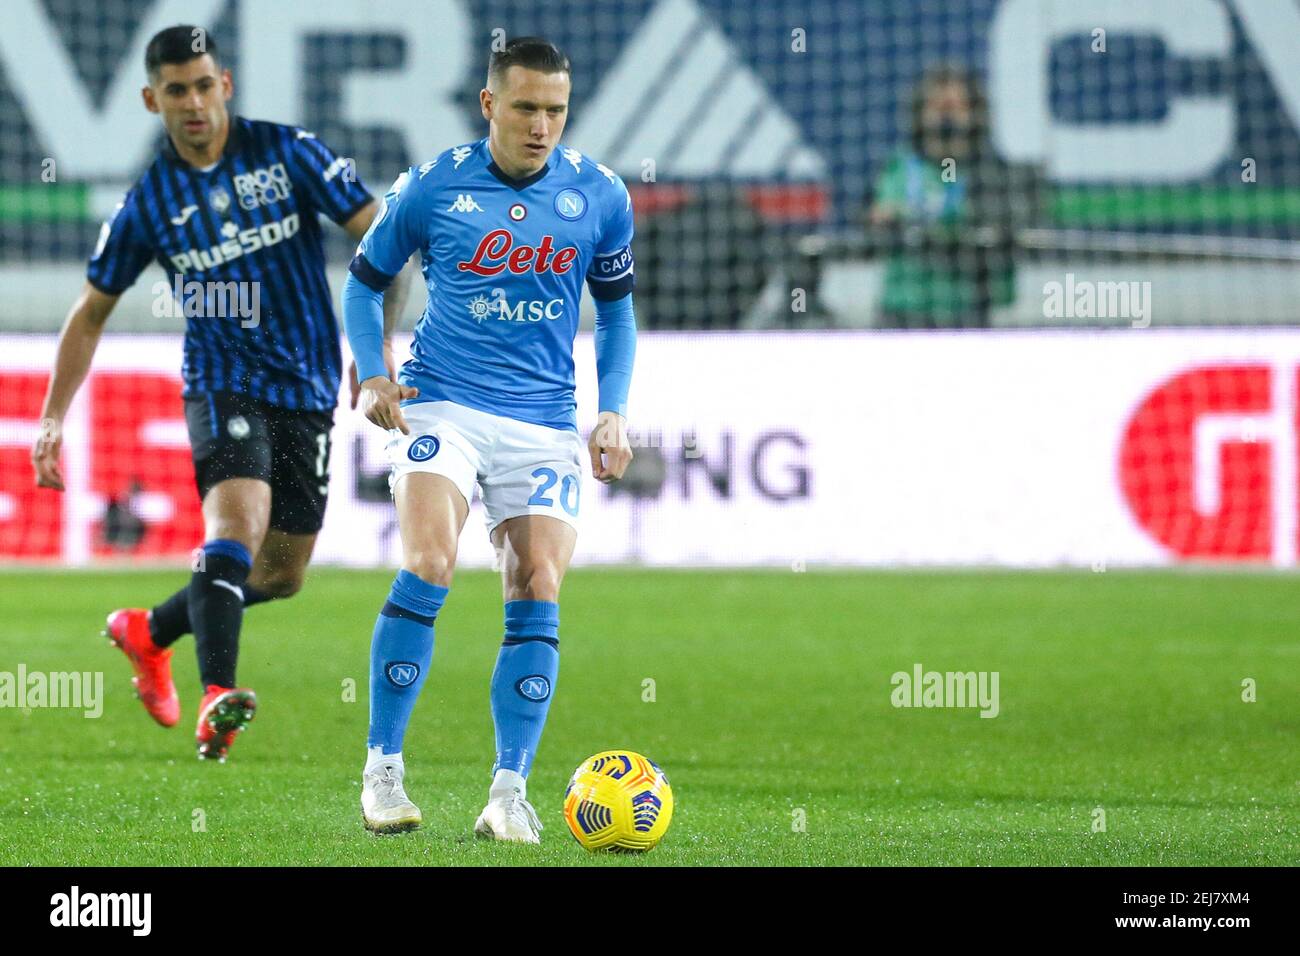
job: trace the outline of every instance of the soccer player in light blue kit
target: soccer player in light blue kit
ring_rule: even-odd
[[[560,143],[570,91],[570,63],[558,49],[539,38],[517,38],[492,55],[480,105],[490,129],[486,139],[454,148],[398,177],[358,250],[344,289],[344,325],[357,362],[365,416],[389,432],[390,479],[402,535],[403,563],[375,625],[371,650],[369,739],[361,799],[365,826],[378,833],[417,828],[421,812],[404,794],[403,736],[432,659],[435,619],[449,592],[459,538],[476,482],[481,490],[491,540],[501,558],[505,607],[504,638],[491,680],[490,699],[496,733],[496,760],[487,805],[473,827],[479,836],[537,844],[541,825],[526,798],[526,781],[544,726],[558,671],[559,588],[575,547],[582,493],[583,447],[576,427],[573,350],[583,281],[595,297],[599,417],[587,444],[592,475],[602,483],[620,479],[631,459],[624,416],[635,348],[631,201],[625,185],[611,170]],[[383,291],[417,251],[427,280],[430,302],[416,329],[411,358],[393,382],[385,371],[386,333],[382,311]]]

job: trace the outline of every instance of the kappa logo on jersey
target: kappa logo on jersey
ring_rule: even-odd
[[[563,159],[569,162],[576,173],[581,172],[580,168],[582,160],[582,154],[576,149],[569,147],[565,147],[562,152]]]
[[[490,316],[502,321],[537,322],[544,318],[552,321],[564,317],[564,300],[560,298],[545,300],[521,300],[511,304],[506,297],[504,288],[496,287],[491,290],[492,299],[485,295],[476,296],[468,305],[468,310],[478,324]]]
[[[283,163],[277,163],[268,167],[255,169],[248,173],[238,174],[233,177],[234,185],[239,198],[240,206],[247,210],[275,203],[287,197],[292,190],[292,185]]]
[[[177,272],[206,271],[226,262],[277,244],[295,235],[299,230],[300,222],[298,213],[294,213],[280,220],[263,225],[238,231],[237,235],[206,250],[189,250],[169,257]]]
[[[467,261],[459,261],[456,268],[460,271],[468,271],[481,276],[494,276],[508,269],[512,274],[521,275],[530,272],[564,274],[571,268],[579,253],[577,246],[568,246],[555,250],[554,237],[544,233],[537,248],[527,244],[515,245],[513,234],[504,228],[491,231],[480,240],[472,258]]]
[[[452,158],[454,162],[454,169],[458,169],[461,164],[470,156],[473,150],[473,145],[467,145],[452,148]]]
[[[184,208],[179,216],[170,218],[170,222],[174,225],[179,226],[183,226],[198,209],[198,205],[189,205]]]
[[[473,198],[471,194],[458,194],[456,200],[445,211],[466,213],[473,212],[483,212],[485,211]]]

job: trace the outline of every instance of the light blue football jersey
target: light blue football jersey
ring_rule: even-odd
[[[420,389],[416,402],[448,400],[490,413],[556,428],[576,429],[573,350],[584,278],[596,299],[617,300],[631,292],[633,211],[626,185],[613,171],[561,143],[538,172],[522,180],[511,179],[495,164],[486,139],[447,150],[432,161],[403,173],[388,192],[349,269],[371,289],[385,289],[413,252],[420,250],[429,303],[415,330],[411,359],[400,369],[399,382]]]

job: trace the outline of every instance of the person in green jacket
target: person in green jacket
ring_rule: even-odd
[[[971,72],[960,67],[940,66],[926,72],[913,95],[911,140],[890,159],[877,182],[867,219],[869,245],[887,257],[878,325],[887,328],[942,328],[987,327],[991,309],[1014,301],[1016,234],[1037,220],[1039,176],[1034,169],[1005,162],[996,155],[988,138],[988,109],[979,82]]]

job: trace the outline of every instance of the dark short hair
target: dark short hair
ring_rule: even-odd
[[[571,74],[570,64],[566,55],[555,45],[540,37],[529,36],[512,39],[501,49],[493,52],[489,61],[488,75],[489,81],[503,76],[512,65],[550,74],[560,72]]]
[[[969,100],[972,117],[972,138],[976,149],[982,148],[989,129],[989,110],[987,98],[978,76],[975,71],[964,66],[952,63],[940,63],[926,69],[913,90],[911,104],[911,136],[914,147],[920,150],[923,132],[921,120],[926,100],[936,88],[952,84],[959,85],[965,89]]]
[[[212,56],[214,63],[220,63],[216,41],[207,29],[191,25],[176,25],[160,31],[150,39],[145,52],[145,68],[149,77],[154,80],[163,64],[183,64],[207,54]]]

